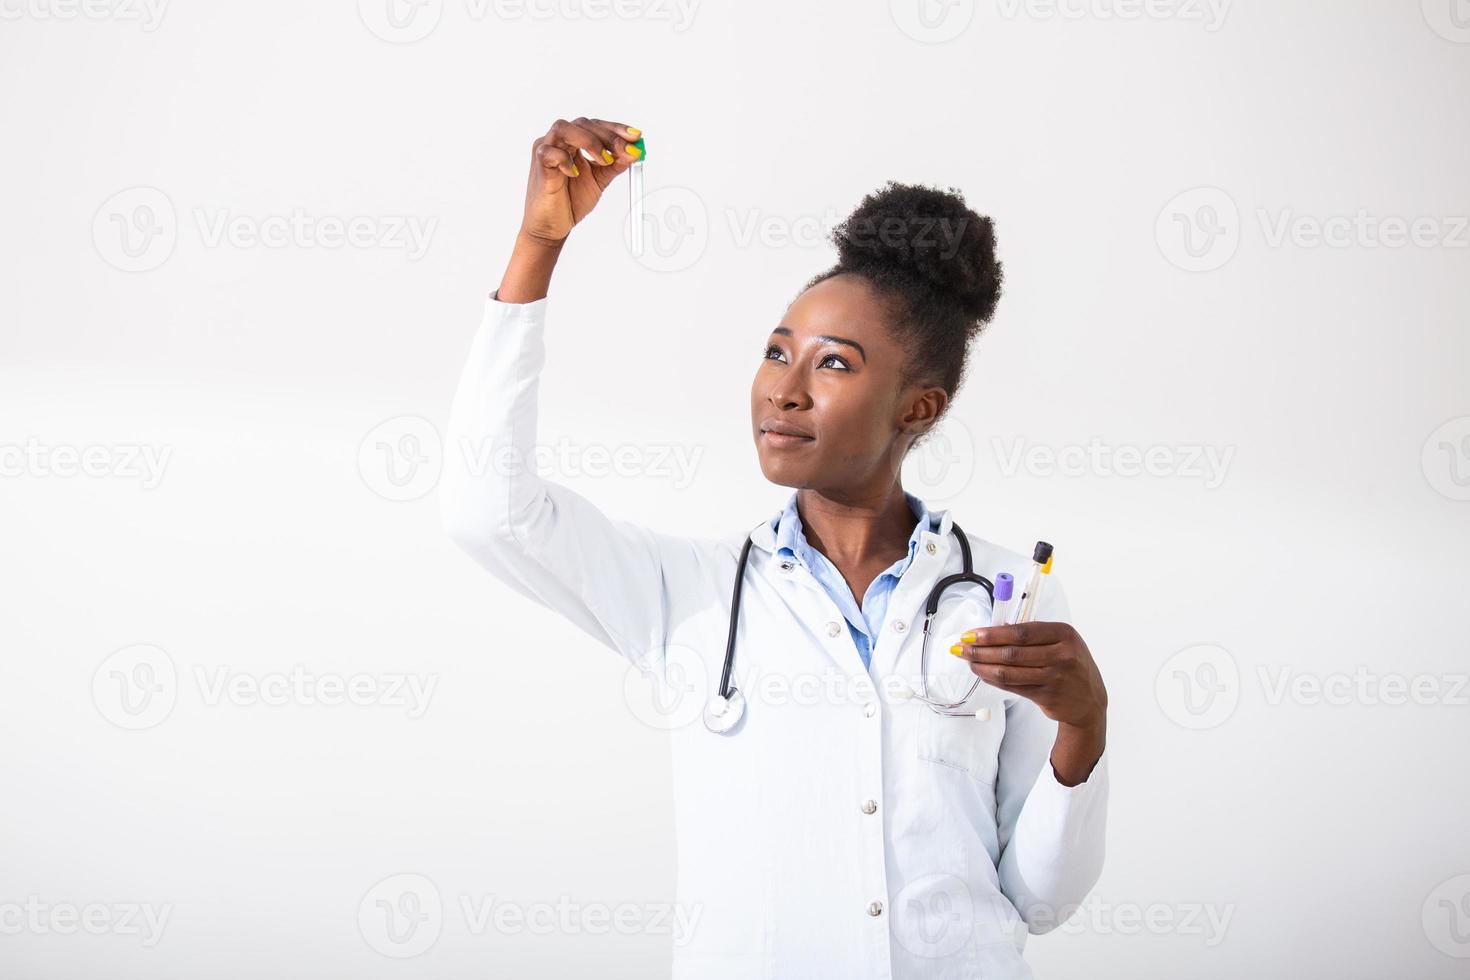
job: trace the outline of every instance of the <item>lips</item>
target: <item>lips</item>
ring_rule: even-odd
[[[805,429],[779,419],[765,419],[761,425],[761,433],[767,445],[776,448],[784,448],[799,447],[811,444],[815,437]]]
[[[799,435],[811,439],[811,433],[797,425],[793,425],[780,419],[767,419],[760,423],[760,432],[777,432],[783,435]]]

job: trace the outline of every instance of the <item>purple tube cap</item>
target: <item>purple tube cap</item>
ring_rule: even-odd
[[[1011,574],[1002,572],[998,575],[994,584],[994,599],[997,601],[1005,601],[1011,599],[1013,594],[1014,580]]]

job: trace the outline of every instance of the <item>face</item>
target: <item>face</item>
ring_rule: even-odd
[[[794,301],[770,336],[752,385],[752,427],[762,471],[776,485],[823,490],[836,498],[880,495],[892,486],[909,444],[935,421],[947,398],[942,389],[900,385],[907,354],[890,333],[891,314],[887,304],[859,277],[839,274],[810,287]]]

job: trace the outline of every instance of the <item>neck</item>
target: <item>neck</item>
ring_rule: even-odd
[[[797,492],[797,508],[804,534],[810,544],[838,566],[890,563],[904,552],[918,516],[910,510],[903,487],[896,482],[891,487],[870,495],[838,498],[818,490],[800,488]]]

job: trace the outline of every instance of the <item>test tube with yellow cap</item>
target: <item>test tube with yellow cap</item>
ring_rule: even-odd
[[[629,169],[629,195],[630,247],[634,257],[641,257],[644,247],[644,192],[643,171],[646,154],[645,140],[641,137],[629,145],[630,149],[636,148],[636,159]]]
[[[1033,552],[1033,566],[1032,573],[1022,597],[1015,623],[1031,622],[1035,614],[1041,589],[1052,569],[1053,545],[1043,541],[1038,541]]]

